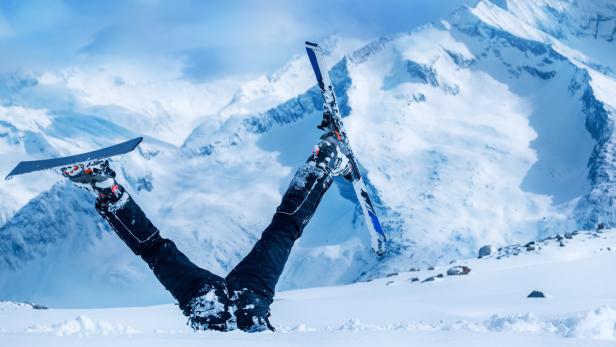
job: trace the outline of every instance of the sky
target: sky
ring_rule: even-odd
[[[368,1],[332,0],[296,1],[272,0],[205,1],[187,0],[165,1],[150,0],[108,1],[94,0],[90,1],[0,0],[0,73],[18,71],[37,72],[75,67],[94,66],[119,62],[162,70],[166,66],[176,66],[184,79],[201,82],[232,76],[253,75],[273,72],[297,54],[302,54],[304,40],[321,40],[331,35],[365,39],[372,39],[390,33],[405,31],[446,16],[464,3],[473,3],[475,0],[390,0]]]

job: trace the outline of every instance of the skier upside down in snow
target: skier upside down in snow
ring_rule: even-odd
[[[146,262],[159,280],[178,302],[191,327],[196,330],[208,330],[229,331],[237,328],[249,332],[255,332],[274,329],[269,321],[270,309],[277,283],[293,245],[314,213],[323,195],[332,183],[334,176],[347,176],[350,171],[349,159],[340,151],[338,140],[331,132],[323,136],[304,165],[298,169],[272,219],[251,251],[224,279],[192,263],[176,246],[171,240],[161,237],[159,231],[150,221],[124,188],[115,181],[115,174],[106,160],[63,168],[63,174],[79,186],[94,192],[97,196],[95,206],[97,210],[132,251]]]

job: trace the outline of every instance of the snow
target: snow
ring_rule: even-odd
[[[0,310],[4,311],[9,310],[29,309],[33,308],[32,304],[20,302],[4,301],[0,301]]]
[[[36,325],[26,328],[26,332],[35,333],[53,334],[57,336],[70,336],[74,335],[82,337],[93,335],[102,335],[106,336],[112,334],[132,334],[140,332],[129,327],[125,327],[120,324],[115,325],[104,321],[96,321],[86,316],[80,315],[74,319],[55,324],[49,326],[43,325]]]
[[[435,27],[427,27],[407,37],[402,36],[360,63],[348,66],[354,84],[349,93],[351,113],[346,121],[352,144],[383,204],[390,207],[396,218],[405,220],[392,235],[397,244],[413,245],[410,257],[423,260],[435,257],[434,248],[451,257],[451,251],[467,254],[482,243],[501,244],[543,233],[537,222],[558,212],[558,205],[584,194],[589,188],[586,164],[595,143],[584,127],[580,101],[569,97],[568,83],[577,71],[571,63],[561,63],[553,67],[559,73],[547,80],[537,79],[502,69],[501,64],[516,66],[521,61],[541,58],[522,57],[519,51],[497,43],[488,43]],[[404,74],[408,59],[434,74],[430,81],[406,80]],[[484,50],[495,52],[475,61],[471,68],[461,68],[451,55],[470,61],[477,58],[469,52],[480,52]],[[551,101],[556,99],[571,100],[555,106]],[[416,102],[412,96],[420,94],[426,102]],[[388,219],[385,211],[385,224],[395,223]],[[358,141],[352,134],[362,134]],[[421,164],[396,165],[401,162]]]
[[[506,11],[488,1],[480,1],[475,8],[471,8],[471,13],[475,15],[486,23],[490,25],[511,33],[517,36],[526,38],[532,40],[543,42],[548,40],[546,35],[536,28],[518,20],[514,13]],[[543,13],[538,11],[541,15]]]
[[[448,346],[452,344],[479,346],[492,346],[496,343],[503,346],[610,346],[616,341],[616,298],[613,293],[615,275],[613,265],[616,260],[616,229],[598,233],[589,231],[571,236],[563,248],[557,238],[536,241],[534,250],[522,250],[517,256],[503,249],[483,259],[460,259],[448,266],[394,273],[387,277],[344,286],[326,287],[279,292],[272,307],[272,321],[278,331],[252,334],[235,331],[227,333],[211,332],[194,332],[186,326],[185,319],[176,305],[93,309],[0,310],[0,343],[5,346],[66,346],[106,344],[140,346],[174,345],[189,346],[206,343],[210,345],[240,346],[248,344],[258,346],[312,345],[335,346],[370,346],[376,343],[389,346],[405,346],[409,344]],[[468,275],[445,276],[439,281],[421,283],[408,281],[414,277],[424,279],[439,273],[444,273],[448,267],[463,264],[473,269]],[[552,294],[550,299],[530,299],[525,296],[536,288]],[[524,249],[519,245],[512,245],[509,249]]]
[[[4,176],[10,172],[15,162],[19,161],[25,153],[30,152],[33,157],[39,159],[56,152],[36,147],[45,140],[35,134],[40,131],[44,131],[51,123],[49,115],[43,110],[31,109],[19,106],[0,106],[0,144],[0,155],[3,159],[0,163],[0,169]],[[4,198],[0,208],[0,224],[6,222],[12,215],[14,211],[25,204],[42,191],[49,189],[51,183],[42,181],[26,182],[22,179],[17,179],[12,182],[12,186],[5,184],[0,184],[0,192]]]

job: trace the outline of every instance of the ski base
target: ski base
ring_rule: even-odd
[[[68,166],[73,164],[111,157],[128,153],[135,149],[142,141],[142,136],[134,139],[118,144],[90,152],[64,157],[41,160],[29,161],[20,162],[4,179],[8,180],[15,176],[33,172],[55,168]]]

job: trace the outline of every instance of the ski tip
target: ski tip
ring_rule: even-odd
[[[306,46],[315,47],[315,48],[319,46],[317,45],[319,44],[308,41],[305,41],[305,44]]]
[[[143,140],[143,137],[138,137],[133,139],[132,139],[125,142],[122,144],[130,144],[130,151],[134,150]]]
[[[12,179],[15,176],[19,169],[22,164],[21,161],[17,166],[13,168],[9,174],[5,177],[5,180],[8,181]]]
[[[143,137],[138,137],[130,141],[135,141],[135,147],[136,147],[143,141]]]

